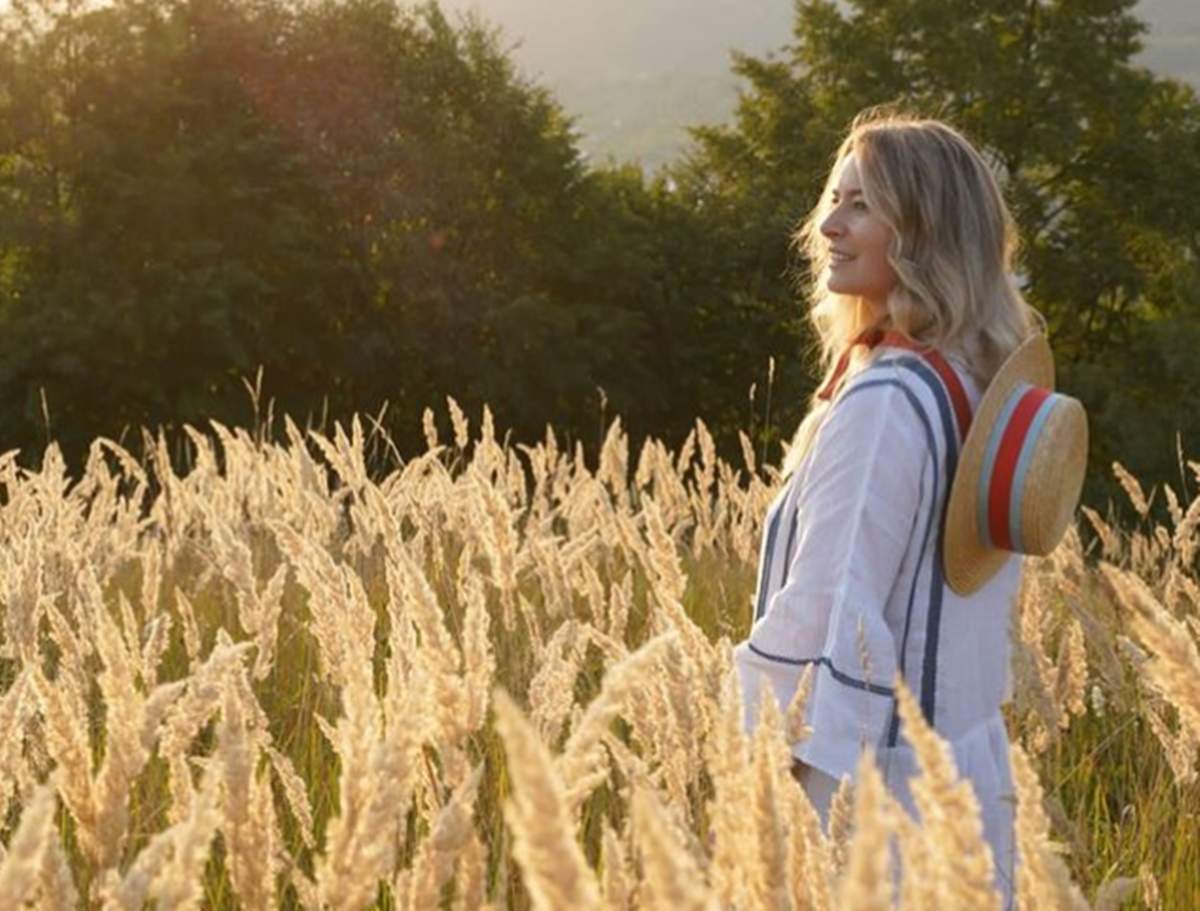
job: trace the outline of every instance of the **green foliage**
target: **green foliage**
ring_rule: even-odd
[[[792,42],[762,59],[735,54],[734,70],[745,84],[733,123],[696,128],[688,154],[650,181],[635,166],[587,168],[575,144],[574,124],[545,90],[519,76],[494,32],[476,19],[451,26],[435,3],[406,8],[381,0],[124,0],[96,9],[72,0],[18,0],[0,21],[0,421],[31,462],[52,433],[76,463],[91,438],[156,426],[249,420],[242,380],[262,367],[275,410],[323,420],[387,405],[384,420],[402,452],[420,445],[420,412],[451,394],[475,414],[486,401],[519,439],[540,438],[546,423],[595,452],[610,414],[620,412],[635,447],[649,434],[677,446],[701,414],[727,459],[738,454],[737,428],[751,427],[756,449],[777,460],[779,439],[795,425],[813,378],[805,373],[806,327],[796,281],[806,267],[789,249],[789,232],[811,207],[847,122],[867,104],[898,100],[956,123],[983,148],[1002,177],[1025,243],[1021,270],[1028,297],[1050,318],[1063,388],[1083,399],[1092,418],[1091,500],[1104,495],[1114,458],[1149,480],[1176,479],[1175,442],[1194,449],[1200,422],[1184,393],[1200,378],[1193,351],[1200,297],[1200,108],[1193,90],[1132,65],[1143,27],[1131,14],[1132,0],[964,2],[960,0],[797,0]]]
[[[1022,273],[1026,295],[1049,319],[1065,389],[1083,400],[1093,418],[1093,478],[1108,478],[1107,466],[1118,456],[1141,474],[1159,479],[1175,475],[1175,466],[1160,456],[1175,451],[1173,436],[1179,430],[1187,444],[1200,430],[1194,409],[1180,408],[1181,389],[1195,388],[1200,364],[1179,355],[1200,313],[1200,106],[1192,89],[1129,64],[1145,26],[1130,14],[1134,0],[975,3],[958,0],[856,0],[843,6],[822,0],[797,0],[794,39],[778,56],[738,58],[735,69],[749,83],[732,125],[695,129],[696,152],[676,170],[682,190],[697,209],[718,210],[753,249],[740,264],[747,286],[764,274],[749,261],[767,262],[772,279],[762,300],[784,300],[783,276],[789,267],[785,228],[812,208],[835,147],[853,116],[867,105],[892,102],[951,121],[979,145],[1001,176],[1024,242]],[[794,424],[800,399],[787,396],[782,419]],[[1142,441],[1130,451],[1118,445],[1132,438]]]
[[[665,374],[655,356],[660,337],[691,310],[663,259],[661,232],[691,217],[663,193],[653,197],[635,171],[586,172],[570,137],[570,123],[546,92],[518,79],[491,32],[476,22],[453,29],[433,3],[416,9],[370,0],[294,6],[278,0],[252,5],[220,0],[125,0],[95,11],[37,0],[12,7],[0,43],[0,64],[7,89],[0,97],[0,319],[0,410],[11,444],[36,452],[44,438],[42,390],[53,433],[76,458],[92,437],[147,425],[235,421],[247,415],[241,379],[264,367],[266,393],[291,414],[340,413],[389,403],[396,439],[409,445],[420,439],[420,410],[450,394],[474,409],[486,401],[521,435],[539,435],[547,420],[576,436],[596,426],[597,387],[636,424],[649,428],[696,409],[660,394]]]
[[[219,2],[184,5],[123,4],[80,14],[66,6],[40,31],[29,25],[37,10],[14,7],[26,27],[5,42],[5,77],[12,90],[4,99],[4,244],[17,265],[3,290],[5,327],[0,373],[5,424],[17,444],[29,445],[40,417],[39,392],[44,387],[53,428],[69,444],[128,425],[227,415],[238,392],[236,379],[264,363],[280,373],[292,400],[317,396],[328,377],[312,366],[344,336],[340,288],[352,278],[348,263],[327,256],[329,212],[304,153],[282,129],[269,129],[254,96],[270,96],[282,34],[268,15],[256,16]]]

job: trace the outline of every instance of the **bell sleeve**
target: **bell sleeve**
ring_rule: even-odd
[[[796,499],[796,544],[781,585],[771,596],[747,639],[733,650],[743,695],[745,726],[755,728],[762,683],[769,685],[782,711],[788,707],[805,665],[816,665],[805,718],[812,735],[792,748],[796,757],[838,779],[854,772],[863,745],[881,745],[893,708],[902,620],[891,625],[885,611],[921,510],[923,480],[930,453],[918,413],[919,402],[899,378],[870,370],[878,378],[849,385],[832,406],[815,438]]]

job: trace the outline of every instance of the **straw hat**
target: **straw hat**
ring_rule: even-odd
[[[1012,552],[1044,556],[1058,544],[1071,521],[1080,498],[1087,460],[1088,432],[1086,412],[1079,400],[1054,391],[1054,361],[1046,336],[1037,331],[1006,359],[982,396],[963,445],[952,486],[946,514],[943,563],[947,582],[960,596],[975,592],[996,573]]]

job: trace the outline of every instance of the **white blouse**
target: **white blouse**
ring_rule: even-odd
[[[983,587],[966,598],[955,593],[944,580],[942,561],[944,513],[960,444],[950,397],[937,372],[918,354],[882,343],[870,352],[866,366],[846,381],[825,416],[807,455],[772,503],[765,520],[751,634],[733,650],[744,698],[745,727],[755,728],[761,684],[768,683],[782,711],[789,704],[805,665],[815,665],[813,687],[805,711],[811,737],[792,746],[794,756],[835,780],[854,775],[862,746],[872,744],[887,783],[912,812],[907,782],[917,767],[898,717],[893,685],[898,672],[919,702],[926,720],[951,744],[960,773],[973,781],[984,812],[985,836],[992,845],[1001,887],[1011,876],[1012,782],[1001,705],[1011,698],[1009,624],[1020,581],[1021,557],[1015,553]],[[974,410],[983,392],[962,359],[947,353]]]

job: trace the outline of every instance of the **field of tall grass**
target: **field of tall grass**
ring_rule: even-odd
[[[39,471],[20,467],[14,453],[0,457],[0,901],[3,908],[199,908],[880,909],[892,906],[889,839],[900,849],[900,908],[999,908],[972,793],[903,687],[899,708],[923,762],[914,821],[885,792],[869,753],[835,798],[827,833],[789,771],[788,741],[803,737],[804,686],[787,712],[768,711],[753,738],[743,736],[729,646],[747,634],[761,520],[780,480],[743,439],[744,465],[726,465],[701,421],[678,453],[651,439],[632,462],[619,420],[612,422],[595,469],[548,434],[539,445],[501,445],[487,409],[476,433],[452,399],[444,427],[425,412],[426,454],[369,472],[370,437],[357,419],[329,435],[302,432],[288,420],[279,440],[215,425],[212,436],[192,431],[193,467],[177,475],[161,437],[140,460],[107,439],[94,442],[83,476],[72,480],[52,445]],[[1148,494],[1119,465],[1113,467],[1140,521],[1123,528],[1087,505],[1054,555],[1028,560],[1013,625],[1015,698],[1006,708],[1017,789],[1020,908],[1199,908],[1200,598],[1194,563],[1200,540],[1200,497],[1163,487]]]

